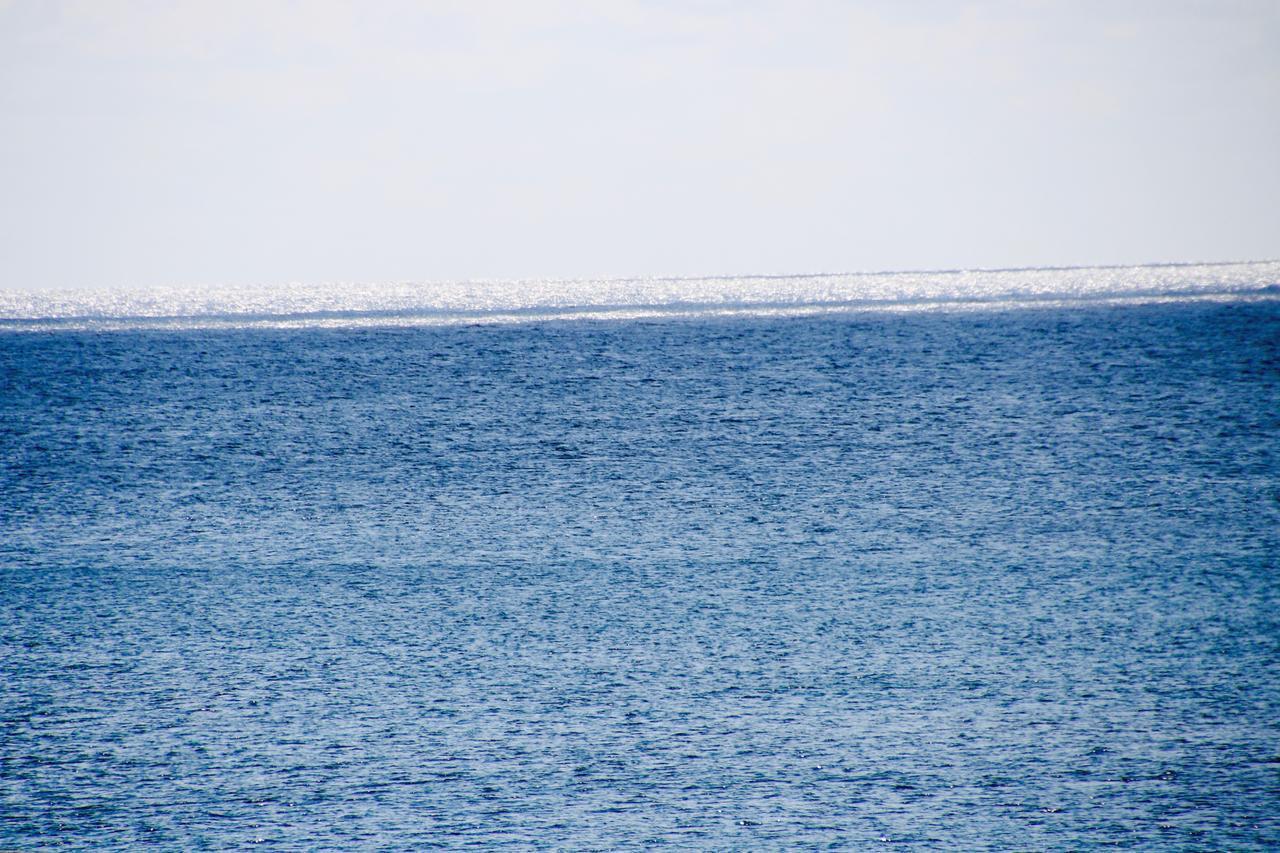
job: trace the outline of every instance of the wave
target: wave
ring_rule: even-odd
[[[143,288],[63,291],[0,291],[0,331],[218,328],[447,325],[557,320],[756,315],[798,315],[857,311],[992,310],[1079,304],[1119,304],[1197,300],[1280,300],[1280,261],[1230,263],[948,271],[739,276],[357,284]]]

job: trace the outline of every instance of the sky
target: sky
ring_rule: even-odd
[[[833,0],[514,2],[0,0],[0,289],[29,289],[828,272],[1269,259],[1280,252],[1280,0],[1117,2],[837,2]]]

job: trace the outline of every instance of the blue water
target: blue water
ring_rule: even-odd
[[[388,328],[62,330],[0,333],[0,848],[387,849],[462,847],[797,849],[1277,849],[1280,834],[1280,298],[933,312],[568,321]]]

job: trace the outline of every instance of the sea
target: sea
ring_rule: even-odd
[[[0,290],[0,850],[161,850],[680,849],[733,850],[1280,850],[1280,262],[1165,266],[752,277],[43,291]]]

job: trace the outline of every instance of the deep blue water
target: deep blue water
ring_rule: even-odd
[[[439,846],[936,849],[1277,849],[1280,831],[1280,301],[939,313],[526,324],[431,328],[0,333],[0,848],[185,849],[406,849]]]

